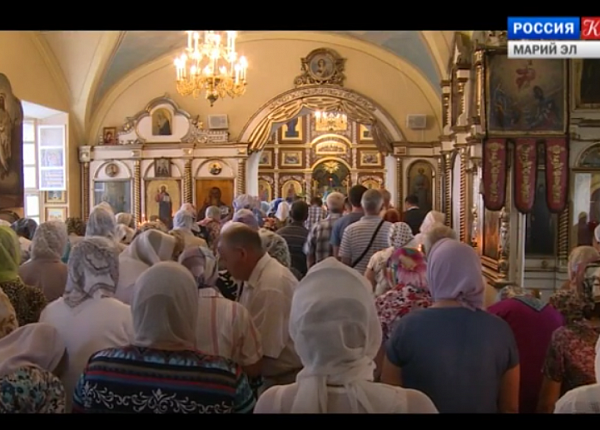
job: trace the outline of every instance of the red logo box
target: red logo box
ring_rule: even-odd
[[[583,40],[600,40],[600,17],[581,17],[580,21],[581,29],[581,34],[580,38]]]

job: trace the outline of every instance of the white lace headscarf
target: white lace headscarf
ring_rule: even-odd
[[[131,228],[135,228],[135,220],[132,214],[128,213],[119,213],[115,215],[115,220],[117,224],[121,224],[126,226],[127,227]]]
[[[428,212],[425,218],[420,227],[420,233],[427,234],[436,223],[444,223],[445,219],[445,215],[443,213],[433,210]]]
[[[173,230],[182,230],[191,233],[194,231],[199,231],[199,228],[195,221],[196,216],[193,212],[186,210],[180,210],[174,215],[173,222]]]
[[[68,263],[68,277],[63,299],[68,306],[75,307],[89,299],[100,299],[114,296],[119,277],[119,251],[111,240],[101,237],[86,237],[72,248]]]
[[[58,221],[49,221],[40,224],[34,234],[30,250],[31,260],[42,259],[53,259],[60,260],[63,255],[68,242],[68,235],[65,223]]]
[[[313,267],[300,282],[293,297],[289,326],[290,334],[304,368],[298,375],[296,380],[298,388],[292,407],[291,413],[327,413],[328,397],[328,385],[343,386],[350,403],[351,412],[356,413],[363,412],[372,413],[377,410],[388,409],[385,405],[371,405],[369,392],[378,388],[372,383],[375,366],[373,361],[381,345],[382,333],[375,306],[368,281],[356,271],[330,257]]]
[[[163,262],[153,266],[147,270],[138,278],[132,303],[132,310],[135,338],[133,343],[138,346],[160,349],[187,349],[194,350],[196,345],[196,331],[198,315],[198,290],[196,282],[189,270],[175,262]]]
[[[116,236],[117,232],[117,224],[113,212],[104,205],[100,204],[91,211],[86,227],[86,237],[98,236],[107,238],[117,242]]]
[[[414,236],[411,229],[409,225],[403,222],[399,222],[392,224],[389,230],[388,239],[388,243],[390,247],[397,249],[405,246],[414,239]]]

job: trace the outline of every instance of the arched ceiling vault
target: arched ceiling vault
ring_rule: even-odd
[[[44,51],[49,67],[68,90],[72,114],[77,120],[77,128],[87,131],[93,121],[92,114],[114,87],[135,71],[156,60],[183,47],[186,39],[181,31],[94,31],[86,32],[64,31],[38,32],[38,49]],[[317,40],[320,33],[327,40],[325,33],[332,33],[371,44],[374,50],[382,49],[395,55],[405,63],[410,63],[425,79],[436,93],[440,95],[439,82],[445,78],[446,69],[452,50],[453,31],[347,31],[345,32],[285,32],[297,34],[299,39],[306,39],[309,33],[314,33],[313,40]],[[250,38],[255,40],[262,33],[268,39],[268,32],[243,32],[239,35],[242,42],[245,33]]]

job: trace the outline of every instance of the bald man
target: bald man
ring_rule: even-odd
[[[295,276],[285,267],[269,256],[263,247],[261,239],[257,231],[243,224],[234,222],[228,229],[222,232],[218,249],[220,258],[233,278],[244,282],[242,290],[239,294],[239,302],[247,308],[261,337],[264,354],[262,363],[262,375],[265,381],[261,391],[275,385],[283,385],[293,383],[302,365],[294,349],[289,332],[289,319],[293,292],[298,282]]]

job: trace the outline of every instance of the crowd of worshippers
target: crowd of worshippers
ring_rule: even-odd
[[[460,242],[441,212],[420,210],[417,196],[407,196],[402,209],[392,207],[390,192],[353,186],[346,197],[337,191],[309,202],[290,196],[267,204],[245,194],[234,199],[231,211],[216,205],[197,210],[185,203],[173,217],[172,231],[158,220],[137,225],[132,214],[116,213],[105,202],[93,208],[86,221],[76,218],[39,224],[28,218],[0,225],[0,413],[596,413],[600,413],[600,232],[598,227],[594,245],[573,248],[568,261],[568,281],[545,302],[513,285],[498,291],[485,283],[479,256],[471,246]]]

